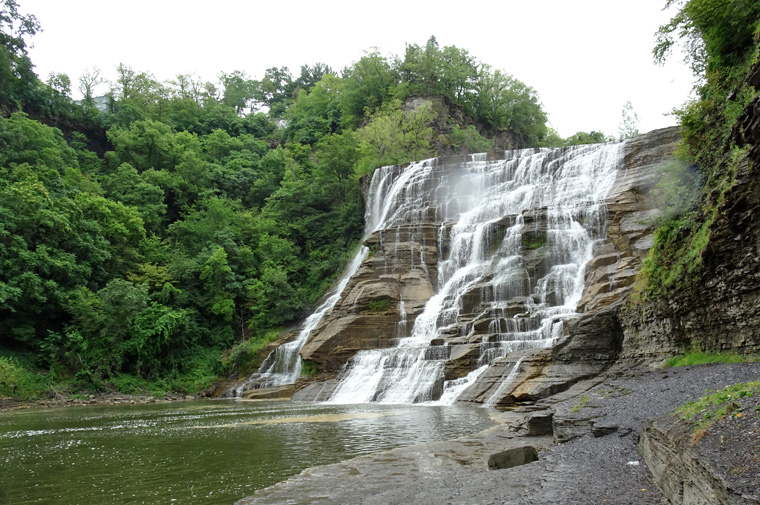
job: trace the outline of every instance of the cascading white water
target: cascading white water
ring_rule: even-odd
[[[426,160],[405,167],[384,167],[374,172],[367,209],[368,230],[390,229],[436,222],[440,224],[438,250],[448,252],[438,259],[438,290],[415,320],[410,334],[393,349],[361,351],[349,362],[330,401],[337,403],[379,402],[402,403],[437,401],[450,403],[496,359],[518,350],[547,347],[563,334],[564,321],[574,316],[584,285],[584,266],[592,257],[594,242],[604,236],[604,199],[613,185],[622,154],[621,144],[598,144],[559,149],[533,149],[505,152],[505,159],[489,162],[483,154],[457,164]],[[432,339],[453,338],[480,343],[481,354],[477,369],[464,378],[444,382],[443,377],[451,346],[430,346]],[[546,225],[535,244],[526,233],[539,220]],[[486,330],[478,323],[488,321]],[[535,251],[542,250],[539,260]]]

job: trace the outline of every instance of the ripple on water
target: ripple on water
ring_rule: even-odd
[[[58,505],[131,504],[141,503],[228,504],[255,491],[291,476],[310,466],[325,464],[399,446],[448,439],[482,430],[492,424],[487,410],[455,407],[303,404],[287,402],[255,403],[223,401],[119,406],[95,406],[40,410],[0,414],[0,502],[19,505],[54,502]]]

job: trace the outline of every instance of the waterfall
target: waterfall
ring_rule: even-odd
[[[484,155],[472,155],[459,164],[433,159],[413,163],[407,167],[393,166],[377,169],[371,183],[366,219],[368,232],[433,223],[439,224],[437,291],[414,321],[407,321],[402,299],[400,310],[407,335],[394,348],[359,351],[347,364],[330,401],[337,403],[377,402],[392,403],[438,402],[451,403],[495,361],[519,350],[549,347],[564,334],[565,322],[577,315],[575,310],[583,292],[585,264],[592,258],[594,244],[605,237],[605,198],[615,181],[616,172],[622,161],[622,144],[596,144],[557,149],[529,149],[505,152],[504,159],[490,160]],[[479,346],[478,363],[468,375],[446,381],[446,368],[455,345]],[[513,381],[519,365],[502,382]],[[488,399],[496,402],[500,387]]]

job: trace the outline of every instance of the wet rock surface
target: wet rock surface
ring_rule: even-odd
[[[649,420],[661,418],[678,406],[727,385],[760,379],[760,363],[725,365],[704,365],[664,370],[618,365],[595,379],[579,382],[563,392],[530,405],[494,415],[500,424],[476,435],[446,442],[397,449],[309,470],[284,482],[258,492],[254,496],[238,501],[239,505],[266,504],[484,504],[575,504],[606,503],[638,505],[668,504],[635,446]],[[506,469],[488,470],[488,461],[496,454],[527,446],[535,447],[538,460]],[[730,472],[731,452],[719,448],[723,428],[721,424],[701,440],[703,457],[714,460],[723,472]],[[556,436],[558,428],[565,427],[562,442],[556,443],[551,435],[528,436],[530,426],[546,428],[549,418]]]
[[[624,162],[613,174],[614,182],[600,214],[589,211],[581,221],[589,234],[598,239],[593,258],[586,268],[585,288],[577,310],[583,315],[575,321],[568,317],[561,332],[572,337],[548,359],[540,351],[524,360],[522,377],[514,381],[515,391],[502,386],[522,352],[546,347],[550,333],[547,329],[540,337],[533,334],[543,323],[541,310],[529,311],[540,291],[548,308],[558,303],[551,282],[538,290],[538,280],[546,277],[558,259],[548,257],[558,253],[548,245],[549,208],[535,207],[515,215],[507,213],[483,228],[483,246],[491,255],[519,221],[519,235],[514,240],[520,256],[519,267],[509,268],[509,279],[494,287],[494,278],[504,272],[488,274],[457,291],[458,304],[441,312],[436,323],[443,328],[430,343],[435,346],[448,345],[453,352],[445,361],[443,373],[444,380],[462,379],[485,362],[493,365],[473,387],[459,396],[461,402],[503,405],[549,396],[608,368],[620,351],[623,334],[617,319],[617,311],[630,292],[642,260],[652,243],[651,234],[657,213],[648,194],[660,179],[662,162],[671,158],[678,138],[678,128],[664,128],[627,141],[619,149]],[[451,255],[453,226],[444,216],[457,214],[437,199],[462,177],[457,168],[464,158],[437,159],[431,168],[431,175],[405,189],[416,197],[394,203],[403,209],[410,205],[408,220],[373,232],[364,242],[371,252],[346,287],[340,301],[313,332],[300,352],[303,359],[315,362],[327,381],[336,376],[358,351],[396,347],[400,338],[408,336],[425,305],[438,290],[440,262]],[[327,389],[316,383],[308,386],[298,399],[323,398]],[[507,360],[497,358],[508,348],[511,354]],[[550,155],[563,160],[561,150]]]

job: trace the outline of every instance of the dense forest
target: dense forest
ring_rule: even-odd
[[[358,180],[379,166],[446,154],[532,146],[557,146],[610,140],[599,132],[580,132],[564,140],[547,126],[547,116],[534,89],[455,46],[440,47],[434,36],[423,46],[408,43],[402,56],[367,51],[348,67],[338,71],[320,63],[303,65],[296,75],[286,67],[266,69],[258,80],[240,71],[219,74],[217,82],[206,82],[189,73],[161,83],[152,75],[119,62],[114,82],[105,82],[96,67],[82,74],[75,83],[82,100],[72,100],[72,79],[65,74],[36,75],[26,47],[40,27],[33,14],[21,12],[16,0],[1,0],[0,17],[0,395],[20,398],[114,390],[129,392],[203,391],[217,377],[228,375],[317,304],[361,240],[364,208]]]

